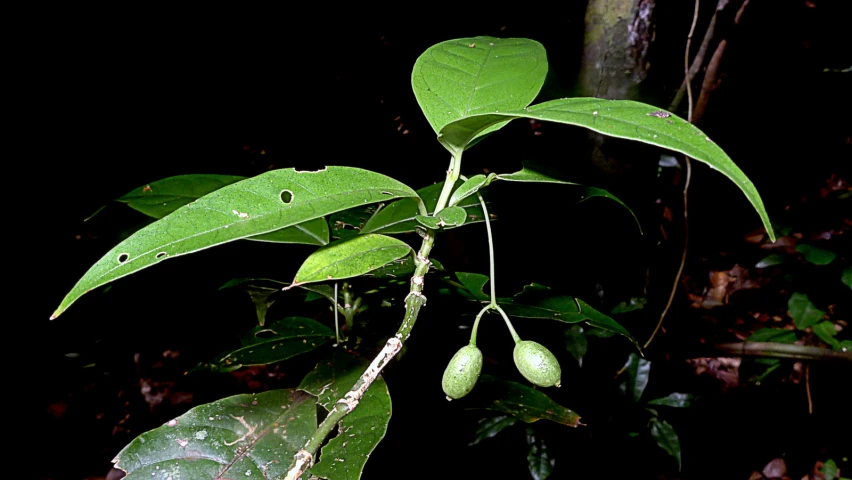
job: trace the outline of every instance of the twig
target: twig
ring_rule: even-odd
[[[805,385],[808,403],[808,413],[813,415],[813,405],[810,387],[809,378],[809,370],[810,364],[806,364],[804,373],[805,379]]]
[[[687,253],[689,234],[688,211],[688,190],[691,178],[691,163],[689,157],[684,157],[686,175],[683,190],[684,241],[681,259],[667,303],[654,330],[648,340],[643,346],[643,349],[647,349],[661,327],[664,320],[672,304],[685,264]],[[700,0],[696,0],[692,24],[687,39],[684,58],[684,69],[687,82],[687,89],[689,108],[688,121],[692,122],[693,110],[693,104],[691,84],[688,80],[690,75],[689,54],[692,38],[697,21],[699,12]]]
[[[813,361],[831,361],[852,362],[852,352],[842,352],[818,347],[776,343],[772,342],[745,342],[743,343],[732,343],[716,344],[711,347],[714,353],[718,353],[722,356],[755,357],[789,359]],[[696,358],[710,356],[703,353],[690,355],[690,358]]]

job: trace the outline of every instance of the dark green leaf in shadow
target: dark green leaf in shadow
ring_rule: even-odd
[[[681,451],[679,439],[673,427],[666,422],[655,417],[652,417],[650,425],[650,433],[659,447],[675,459],[678,465],[678,471],[682,469],[681,458]]]
[[[281,478],[288,470],[289,462],[280,460],[292,458],[314,432],[317,424],[315,399],[306,393],[289,390],[274,390],[257,394],[237,395],[199,406],[155,429],[142,434],[120,451],[113,461],[116,467],[127,473],[126,480],[161,478],[183,479],[268,478]]]
[[[124,203],[130,207],[150,217],[157,219],[162,218],[183,206],[203,196],[223,187],[245,179],[247,177],[226,175],[206,174],[189,174],[170,177],[153,182],[137,188],[115,200]]]
[[[674,392],[665,397],[655,399],[646,403],[649,405],[658,405],[679,408],[688,408],[693,400],[693,395],[685,393],[680,393]]]
[[[834,480],[838,478],[838,469],[836,463],[833,459],[828,459],[823,465],[822,471],[824,480]]]
[[[586,353],[588,344],[583,327],[575,324],[565,330],[565,336],[566,348],[578,362],[581,367],[582,365],[582,360]]]
[[[578,426],[581,417],[572,411],[556,403],[543,393],[530,387],[514,382],[501,380],[488,375],[482,375],[473,391],[464,398],[457,400],[464,408],[493,410],[511,415],[525,422],[530,423],[543,419],[573,427]]]
[[[798,252],[803,254],[805,260],[810,263],[817,265],[827,265],[833,262],[837,255],[836,253],[817,247],[811,245],[799,243],[795,247]]]
[[[285,360],[292,357],[312,350],[324,344],[334,337],[334,331],[312,319],[300,317],[289,317],[271,322],[268,326],[254,328],[243,338],[241,347],[218,357],[208,364],[201,365],[214,371],[227,372],[249,365],[265,365]]]
[[[413,250],[409,245],[402,241],[391,237],[377,234],[367,234],[335,242],[314,252],[303,263],[296,274],[292,287],[307,283],[350,278],[359,276],[368,273],[396,260],[411,254]]]
[[[482,418],[478,422],[474,435],[474,440],[469,443],[469,446],[475,445],[481,442],[482,440],[493,437],[506,428],[513,425],[518,421],[514,416],[499,415],[498,416]]]
[[[841,282],[848,287],[852,289],[852,266],[849,266],[844,269],[841,276]]]
[[[549,477],[555,464],[555,458],[551,458],[547,450],[547,446],[543,441],[540,436],[536,435],[534,428],[529,425],[526,430],[526,439],[530,449],[527,456],[527,460],[530,473],[533,480],[543,480]]]
[[[366,391],[357,408],[350,413],[340,422],[339,433],[323,447],[318,462],[308,473],[324,478],[339,480],[358,480],[369,456],[385,435],[392,411],[390,396],[385,382],[380,375]],[[334,408],[335,402],[345,394],[358,380],[367,367],[369,362],[336,348],[330,360],[322,362],[303,379],[298,388],[318,397],[318,403],[328,410]]]
[[[806,294],[796,292],[792,294],[791,298],[788,302],[788,312],[791,318],[793,318],[795,324],[798,329],[803,330],[818,323],[823,320],[825,312],[815,307],[811,302]]]
[[[647,385],[649,378],[651,363],[635,354],[631,353],[624,367],[624,381],[619,384],[619,392],[628,398],[632,403],[638,403]]]
[[[759,261],[755,266],[757,268],[766,268],[772,266],[780,265],[786,262],[786,258],[784,255],[778,254],[770,254]]]
[[[509,174],[500,174],[496,176],[496,180],[502,180],[512,182],[535,183],[550,183],[570,186],[581,190],[579,202],[582,202],[592,198],[599,197],[606,198],[614,201],[626,209],[631,215],[642,233],[641,226],[638,219],[633,211],[617,197],[602,189],[580,185],[575,183],[560,180],[530,169],[524,168],[520,171]]]
[[[813,333],[824,342],[833,348],[839,350],[841,346],[840,342],[835,337],[837,333],[833,323],[829,321],[823,321],[812,326]]]
[[[223,187],[180,208],[173,213],[144,227],[112,249],[90,268],[63,300],[52,316],[57,317],[82,295],[95,288],[165,260],[244,238],[262,234],[301,223],[356,206],[406,197],[417,198],[417,194],[407,186],[389,177],[370,171],[348,167],[329,167],[316,172],[298,171],[291,169],[276,170]]]
[[[611,315],[615,315],[643,309],[647,302],[647,298],[643,297],[634,297],[629,300],[620,303],[613,308],[610,313]]]

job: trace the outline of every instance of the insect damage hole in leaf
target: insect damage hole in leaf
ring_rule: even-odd
[[[155,255],[156,260],[157,259],[159,259],[163,258],[168,255],[167,252],[160,252]]]
[[[123,264],[128,261],[129,257],[129,254],[127,253],[122,253],[118,255],[117,260],[119,264]]]
[[[294,196],[292,191],[285,189],[281,191],[280,196],[282,203],[286,204],[290,204],[292,201]]]

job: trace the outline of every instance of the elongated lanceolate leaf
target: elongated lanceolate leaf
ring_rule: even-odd
[[[307,258],[298,271],[291,287],[306,283],[349,278],[363,275],[412,253],[412,248],[401,240],[377,234],[364,234],[346,240],[338,241],[316,251]]]
[[[291,459],[317,428],[316,403],[313,397],[303,392],[288,390],[274,390],[254,395],[250,394],[237,395],[199,406],[155,429],[142,434],[125,447],[114,459],[115,467],[127,472],[126,480],[175,479],[203,480],[208,479],[279,478],[286,474],[289,464],[285,459]]]
[[[479,190],[487,185],[497,177],[492,173],[487,176],[480,174],[474,176],[465,181],[462,185],[458,186],[453,192],[448,203],[451,206],[455,206],[468,197],[476,194]]]
[[[505,415],[497,415],[499,416],[484,418],[479,420],[474,434],[474,438],[468,445],[470,446],[475,445],[488,438],[494,437],[504,429],[513,425],[518,421],[516,417]]]
[[[619,391],[635,404],[639,401],[648,383],[651,365],[650,362],[632,353],[631,352],[623,369],[625,377],[622,383],[619,384]]]
[[[598,197],[606,198],[614,201],[628,210],[633,217],[639,227],[641,232],[641,226],[638,219],[633,211],[624,203],[618,198],[605,190],[560,180],[529,169],[523,168],[521,171],[510,174],[501,174],[496,176],[496,179],[513,182],[536,183],[549,183],[567,185],[583,189],[583,193],[579,202],[582,202],[591,198]]]
[[[285,360],[292,357],[312,350],[324,344],[334,337],[334,331],[327,327],[309,318],[297,317],[289,317],[273,321],[270,325],[254,327],[244,338],[242,347],[219,356],[214,361],[201,366],[216,371],[227,372],[249,365],[265,365]]]
[[[449,122],[471,115],[523,108],[533,101],[542,87],[548,69],[545,50],[542,45],[532,40],[517,38],[502,39],[491,37],[470,37],[442,42],[426,50],[416,61],[412,74],[412,86],[417,100],[424,114],[437,134]]]
[[[90,290],[164,260],[243,238],[261,234],[298,224],[358,205],[362,205],[406,197],[417,198],[416,192],[399,182],[381,174],[350,167],[330,167],[316,172],[298,171],[293,169],[277,170],[224,187],[181,208],[164,218],[141,229],[107,253],[78,282],[53,314],[54,319],[81,296]]]
[[[606,100],[594,98],[570,98],[550,101],[514,111],[497,111],[467,117],[448,124],[441,129],[440,139],[451,151],[463,149],[475,138],[495,125],[504,123],[507,118],[526,118],[584,127],[605,135],[638,141],[682,153],[721,172],[736,184],[745,194],[759,215],[770,238],[774,241],[775,235],[759,194],[753,184],[720,147],[713,142],[699,129],[687,121],[672,114],[643,103],[624,100]]]
[[[496,411],[509,414],[525,422],[530,423],[543,419],[573,427],[579,426],[581,417],[571,410],[560,405],[539,390],[514,382],[506,381],[487,375],[482,375],[473,391],[465,397],[457,401],[465,408],[484,409]]]
[[[550,456],[547,450],[547,446],[539,435],[536,434],[533,426],[528,426],[526,430],[526,436],[527,442],[530,447],[527,457],[528,465],[531,476],[534,480],[544,480],[550,476],[556,460]]]
[[[380,375],[367,390],[356,408],[340,422],[339,433],[322,448],[318,463],[308,473],[332,480],[358,480],[371,453],[385,435],[392,411],[390,396],[385,382]],[[333,408],[336,401],[343,396],[357,381],[370,362],[336,349],[329,361],[320,363],[316,368],[304,378],[299,388],[318,397],[318,403],[328,410]]]
[[[149,183],[130,192],[117,200],[144,214],[156,219],[162,218],[185,205],[220,188],[246,179],[246,177],[209,174],[194,174],[170,177]],[[288,243],[318,245],[326,245],[329,241],[329,232],[327,222],[320,218],[308,222],[246,239],[280,243]]]
[[[652,417],[649,428],[651,436],[653,437],[659,447],[667,453],[677,461],[679,472],[682,468],[681,451],[679,439],[674,429],[668,422],[661,420],[656,417]]]

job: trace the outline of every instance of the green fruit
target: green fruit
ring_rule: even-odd
[[[458,399],[468,394],[474,387],[477,381],[481,371],[483,360],[482,352],[475,346],[468,345],[460,349],[452,358],[446,368],[443,375],[442,384],[443,390],[447,396],[453,399]]]
[[[533,384],[543,387],[559,386],[561,378],[561,368],[555,356],[546,348],[537,342],[529,341],[521,341],[515,344],[513,355],[516,366],[522,375]]]

